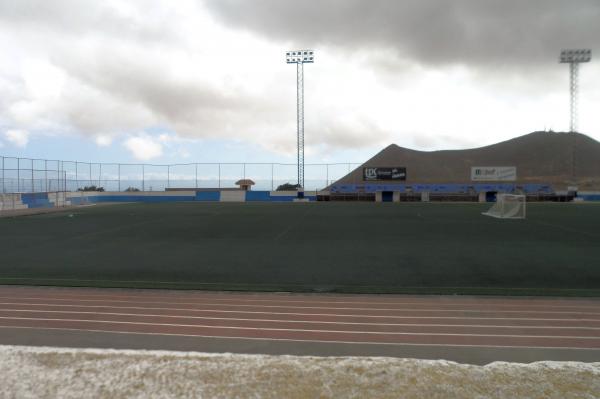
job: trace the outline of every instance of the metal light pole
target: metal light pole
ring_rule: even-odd
[[[314,50],[298,50],[294,51],[286,51],[286,62],[289,64],[297,64],[297,160],[298,168],[297,177],[298,191],[302,191],[304,184],[304,89],[303,66],[306,63],[314,63]]]
[[[570,67],[570,132],[577,132],[577,107],[578,85],[578,81],[579,63],[588,62],[591,60],[591,49],[570,49],[568,50],[562,50],[560,56],[560,63],[568,63]]]

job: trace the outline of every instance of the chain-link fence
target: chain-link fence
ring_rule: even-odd
[[[26,193],[82,190],[86,187],[101,187],[106,191],[163,191],[168,188],[223,188],[236,187],[235,182],[241,179],[252,179],[255,183],[254,190],[275,190],[284,183],[296,184],[297,164],[267,163],[196,163],[163,165],[147,164],[94,163],[84,162],[22,158],[0,156],[0,193]],[[331,163],[329,164],[305,164],[305,190],[321,190],[361,165],[357,163]]]

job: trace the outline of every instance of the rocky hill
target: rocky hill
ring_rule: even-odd
[[[551,183],[558,189],[575,184],[580,190],[591,189],[600,189],[600,142],[580,133],[533,132],[513,139],[488,146],[463,150],[419,151],[401,147],[394,144],[388,146],[358,168],[336,182],[336,184],[357,184],[363,182],[362,167],[407,167],[407,183],[466,183],[471,181],[471,166],[517,166],[517,183]]]

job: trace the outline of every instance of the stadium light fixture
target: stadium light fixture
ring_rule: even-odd
[[[575,132],[577,129],[577,108],[578,84],[579,64],[582,63],[591,61],[591,49],[568,49],[566,50],[562,50],[560,54],[560,63],[568,63],[570,67],[570,132]]]
[[[298,190],[302,191],[304,184],[304,88],[303,65],[306,63],[314,63],[314,50],[307,50],[292,50],[286,52],[286,62],[289,64],[296,64],[297,68],[297,154],[298,174],[297,178]]]

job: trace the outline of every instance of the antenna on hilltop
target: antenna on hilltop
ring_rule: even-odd
[[[591,60],[591,49],[570,49],[568,50],[562,50],[560,56],[560,63],[568,63],[570,67],[570,95],[571,99],[570,106],[570,132],[577,132],[577,106],[578,84],[579,63],[588,62]]]
[[[303,63],[314,63],[314,50],[298,50],[294,51],[286,51],[286,62],[289,64],[297,64],[297,144],[298,180],[298,190],[299,192],[303,191],[304,185],[304,90],[303,67]]]

